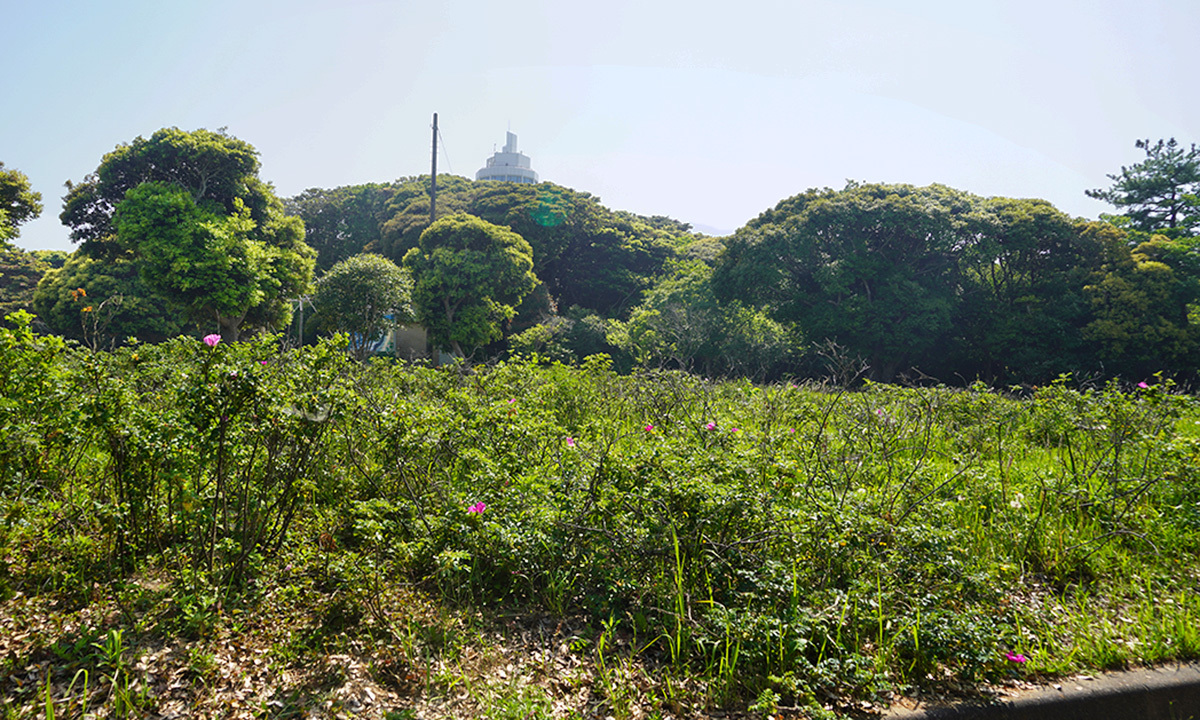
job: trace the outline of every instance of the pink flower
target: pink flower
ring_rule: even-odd
[[[1011,662],[1015,663],[1022,664],[1028,661],[1028,658],[1022,654],[1009,651],[1004,654],[1005,659]]]
[[[516,403],[515,402],[515,398],[511,398],[506,401],[510,404]]]
[[[265,360],[260,360],[260,365],[267,365],[269,361]]]
[[[571,437],[567,437],[566,440],[566,445],[569,447],[575,447],[576,443],[575,439]]]
[[[730,431],[733,433],[741,432],[740,431],[740,429],[736,427],[732,427]]]
[[[713,422],[708,422],[704,427],[706,428],[704,429],[711,431],[716,429],[716,424]]]
[[[210,347],[215,347],[221,340],[221,336],[218,334],[211,334],[206,336],[202,339],[204,343]]]
[[[472,505],[467,508],[467,512],[473,514],[478,514],[483,512],[487,508],[486,504],[481,501]]]
[[[644,428],[645,432],[649,432],[653,431],[654,427],[652,424],[647,424]]]
[[[1148,389],[1150,386],[1145,382],[1143,381],[1138,383],[1137,387],[1138,387],[1142,389]]]
[[[788,432],[793,434],[796,432],[795,428],[789,428]]]

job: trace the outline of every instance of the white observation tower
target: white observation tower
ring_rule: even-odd
[[[487,180],[502,181],[522,183],[538,183],[538,174],[531,169],[530,158],[517,151],[517,136],[511,132],[506,132],[506,143],[501,151],[495,153],[486,162],[486,166],[477,171],[475,179],[480,181]]]

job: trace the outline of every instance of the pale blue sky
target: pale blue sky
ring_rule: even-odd
[[[1085,197],[1083,190],[1107,185],[1106,175],[1141,159],[1134,140],[1175,136],[1186,144],[1200,141],[1200,94],[1195,91],[1200,55],[1200,4],[1192,0],[945,0],[747,0],[724,2],[657,0],[460,0],[453,2],[341,0],[1,0],[0,161],[27,174],[46,202],[44,218],[24,226],[19,244],[28,248],[72,248],[58,216],[64,180],[82,180],[114,146],[163,127],[227,129],[259,150],[264,177],[285,197],[309,188],[383,181],[428,172],[431,114],[437,111],[445,145],[438,170],[472,177],[511,128],[543,179],[595,194],[608,206],[731,231],[780,200],[811,187],[841,187],[846,180],[945,184],[979,194],[1045,198],[1070,214],[1093,218],[1111,208]]]

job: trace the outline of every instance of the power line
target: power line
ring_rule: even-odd
[[[445,158],[447,169],[450,174],[453,174],[453,170],[451,165],[444,138],[439,127],[437,131],[443,157]]]

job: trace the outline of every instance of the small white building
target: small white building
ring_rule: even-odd
[[[490,180],[523,183],[538,183],[538,174],[531,169],[530,158],[517,150],[517,136],[511,132],[507,132],[505,145],[501,151],[496,153],[486,161],[486,166],[477,171],[475,180]]]

